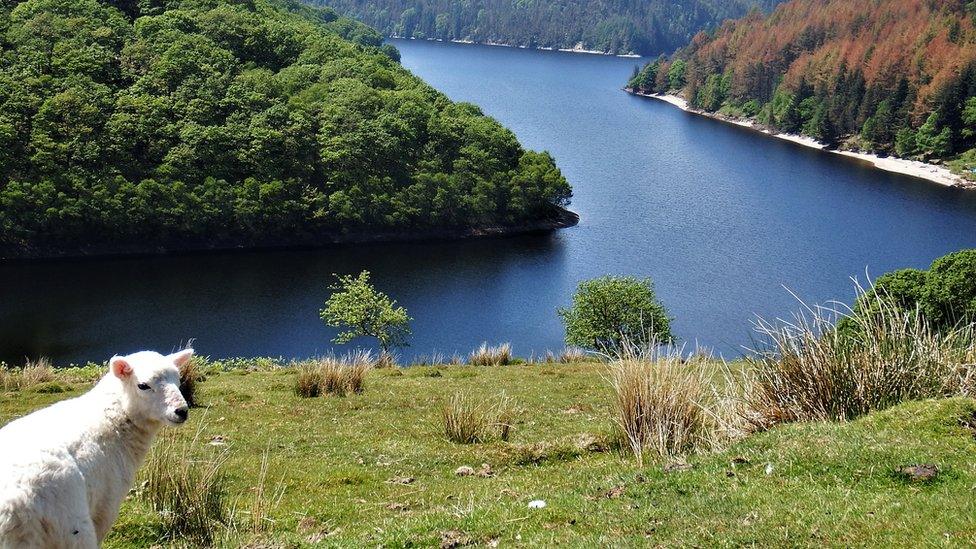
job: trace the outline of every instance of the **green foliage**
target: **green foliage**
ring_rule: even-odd
[[[935,260],[927,271],[912,269],[903,269],[884,274],[875,281],[873,289],[860,296],[854,306],[855,313],[877,311],[884,304],[890,304],[906,311],[919,311],[936,329],[946,329],[954,327],[960,323],[976,319],[976,248],[952,253]],[[851,328],[851,323],[842,321],[839,327],[848,332]]]
[[[657,299],[650,279],[640,279],[629,276],[623,277],[605,276],[580,283],[574,296],[572,307],[558,310],[566,329],[566,344],[604,352],[618,352],[623,343],[644,347],[658,343],[667,343],[673,340],[670,328],[670,319],[664,307]]]
[[[554,206],[567,204],[572,191],[549,155],[524,150],[512,133],[471,105],[453,103],[397,64],[398,53],[373,30],[325,9],[315,9],[282,0],[176,0],[108,4],[97,0],[28,0],[3,8],[5,32],[0,33],[0,256],[157,249],[321,243],[347,234],[520,225],[552,214]]]
[[[332,340],[340,345],[359,337],[372,337],[377,339],[384,354],[392,348],[405,346],[410,333],[409,323],[411,319],[404,308],[399,306],[385,294],[375,289],[369,281],[371,274],[367,271],[362,271],[357,277],[336,275],[339,283],[330,287],[333,291],[320,313],[320,317],[328,326],[346,328]]]
[[[535,0],[473,0],[462,2],[446,0],[305,0],[310,4],[327,6],[380,30],[384,35],[423,39],[468,40],[479,42],[498,42],[527,47],[575,48],[579,43],[586,49],[620,53],[651,55],[670,52],[683,45],[699,31],[717,26],[725,19],[745,15],[753,5],[768,10],[782,0],[552,0],[543,2]]]
[[[672,64],[668,70],[668,78],[669,88],[672,90],[679,90],[685,87],[686,81],[685,77],[686,67],[685,60],[679,59]]]

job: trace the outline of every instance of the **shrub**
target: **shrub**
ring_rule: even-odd
[[[471,352],[468,359],[468,364],[474,365],[485,366],[507,365],[511,363],[512,359],[512,346],[508,343],[504,343],[497,346],[489,346],[485,341],[479,348]]]
[[[191,541],[203,546],[211,546],[215,540],[215,533],[229,524],[229,508],[226,489],[227,480],[222,468],[225,458],[225,454],[217,454],[204,458],[193,454],[192,447],[196,446],[196,438],[191,442],[179,442],[173,437],[163,436],[154,446],[140,474],[143,481],[140,497],[161,517],[164,537],[177,541]]]
[[[329,326],[347,328],[334,338],[334,343],[343,344],[359,337],[372,337],[377,340],[383,353],[388,353],[392,348],[406,345],[410,333],[409,324],[411,319],[404,308],[399,306],[385,294],[375,289],[369,281],[371,274],[367,271],[362,271],[357,277],[336,275],[339,283],[330,287],[333,291],[320,313],[322,320]]]
[[[962,322],[970,322],[976,319],[976,249],[970,249],[949,254],[934,261],[930,267],[922,293],[921,306],[926,317],[938,327],[950,327]]]
[[[798,314],[793,322],[771,324],[761,320],[757,326],[766,346],[752,361],[754,365],[747,390],[751,420],[756,427],[764,428],[777,423],[805,420],[840,420],[849,419],[908,400],[971,393],[972,364],[967,365],[973,354],[974,330],[972,325],[938,331],[918,309],[907,311],[878,292],[860,291],[858,299],[862,306],[849,313],[845,321],[852,328],[846,332],[836,329],[837,312],[817,307],[807,314]]]
[[[670,328],[670,319],[663,305],[657,300],[650,279],[606,276],[580,283],[574,296],[572,307],[558,310],[565,326],[567,344],[610,354],[617,353],[625,341],[644,348],[652,342],[668,343],[673,340]]]
[[[514,416],[514,408],[512,400],[503,394],[496,398],[494,402],[478,400],[464,393],[456,393],[447,402],[442,410],[442,418],[444,433],[448,440],[460,444],[469,444],[488,441],[497,438],[504,441],[509,440]]]
[[[677,350],[660,351],[651,346],[636,352],[632,347],[610,365],[610,379],[614,396],[612,408],[616,424],[642,467],[648,452],[663,459],[713,448],[731,431],[724,403],[717,395],[704,359],[686,362]]]

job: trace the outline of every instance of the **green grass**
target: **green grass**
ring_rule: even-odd
[[[753,435],[720,452],[689,457],[692,469],[665,473],[659,460],[639,469],[633,456],[620,449],[592,452],[578,446],[584,433],[606,440],[612,431],[606,364],[589,363],[564,365],[526,365],[485,368],[460,366],[375,370],[368,375],[364,394],[303,399],[293,393],[295,370],[210,372],[198,388],[200,408],[194,409],[188,424],[163,435],[189,441],[197,434],[200,456],[226,451],[224,466],[236,531],[216,536],[229,547],[259,541],[275,546],[309,546],[312,539],[327,546],[438,546],[446,532],[475,544],[601,546],[679,545],[898,546],[968,545],[976,542],[976,441],[960,420],[973,418],[976,403],[969,399],[911,402],[846,423],[797,423]],[[504,391],[517,409],[510,440],[468,445],[453,444],[444,437],[440,415],[447,399],[458,392],[489,400]],[[127,499],[106,547],[147,546],[160,543],[161,522],[137,496]],[[27,390],[0,394],[0,423],[85,389],[84,383],[68,383],[69,392],[54,394]],[[247,525],[266,452],[268,463],[264,492],[284,487],[280,502],[269,510],[263,533]],[[929,462],[942,470],[932,482],[915,484],[896,475],[898,467]],[[463,464],[477,469],[489,463],[494,476],[455,476],[454,471]],[[545,509],[528,509],[528,501],[545,499]],[[227,442],[225,446],[206,445],[217,435]]]

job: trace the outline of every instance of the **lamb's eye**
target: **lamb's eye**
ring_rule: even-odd
[[[137,387],[141,390],[145,391],[150,389],[150,385],[146,383],[138,383]]]

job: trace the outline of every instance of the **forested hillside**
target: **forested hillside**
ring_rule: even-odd
[[[697,109],[753,118],[780,131],[802,133],[831,144],[930,161],[950,158],[958,170],[969,174],[976,163],[976,27],[976,2],[957,0],[791,0],[766,17],[754,13],[738,21],[726,23],[714,34],[700,34],[675,56],[650,63],[631,80],[630,87],[642,92],[680,91]]]
[[[447,229],[463,233],[502,226],[518,227],[564,216],[571,189],[548,154],[523,150],[513,134],[469,104],[455,104],[399,66],[395,48],[383,45],[377,32],[331,11],[278,0],[8,0],[0,2],[0,257],[189,248],[317,243],[353,234],[400,234]]]
[[[699,30],[716,26],[725,19],[745,15],[753,5],[767,10],[782,0],[521,0],[473,0],[467,3],[448,0],[305,0],[312,4],[331,6],[343,14],[363,21],[389,36],[498,43],[529,47],[576,48],[622,54],[656,55],[671,52],[683,45]]]

